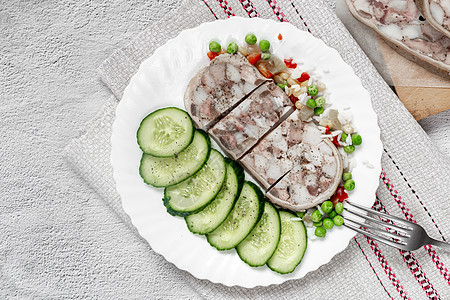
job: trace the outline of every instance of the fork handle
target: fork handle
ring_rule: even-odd
[[[443,248],[450,249],[450,244],[445,242],[440,241],[435,239],[430,238],[429,244],[430,243],[432,245],[438,246]]]

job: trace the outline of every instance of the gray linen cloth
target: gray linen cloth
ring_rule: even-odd
[[[260,17],[290,22],[302,30],[307,30],[330,46],[336,49],[361,79],[364,86],[370,93],[374,109],[378,116],[383,145],[382,170],[374,208],[415,221],[423,225],[431,236],[441,240],[450,239],[450,233],[447,218],[450,214],[450,207],[447,202],[450,191],[450,161],[434,147],[425,133],[382,79],[368,59],[330,8],[320,1],[299,0],[295,1],[218,1],[186,0],[183,4],[135,38],[130,44],[119,50],[100,66],[99,73],[114,95],[97,116],[87,125],[85,133],[70,143],[66,149],[66,156],[77,172],[96,190],[131,229],[130,236],[116,237],[125,240],[138,233],[121,207],[120,198],[115,189],[109,157],[111,129],[117,102],[121,97],[124,89],[142,61],[152,54],[155,49],[184,29],[195,27],[201,23],[234,15],[246,17]],[[290,280],[280,285],[248,289],[240,287],[228,287],[195,278],[188,273],[178,269],[147,247],[148,255],[138,257],[148,260],[154,268],[148,270],[149,294],[135,294],[130,290],[130,298],[162,298],[253,299],[257,298],[278,299],[304,298],[308,299],[331,298],[354,299],[428,299],[450,299],[450,274],[448,270],[450,263],[450,252],[428,246],[413,252],[400,251],[380,244],[361,235],[357,235],[345,250],[334,257],[331,262],[299,280]],[[143,276],[133,270],[121,277],[126,281],[132,281],[134,276]]]

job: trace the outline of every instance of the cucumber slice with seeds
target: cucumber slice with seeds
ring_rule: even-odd
[[[244,181],[244,172],[242,166],[238,163],[227,158],[225,158],[226,162],[226,180],[221,190],[214,200],[211,203],[198,213],[187,216],[185,219],[188,229],[192,232],[198,234],[206,234],[211,232],[217,228],[226,218],[237,200],[241,191]]]
[[[166,188],[164,192],[164,198],[163,200],[168,212],[173,215],[184,216],[195,213],[201,210],[213,200],[219,192],[225,180],[226,172],[226,166],[224,157],[216,150],[212,149],[208,160],[199,172],[180,183]]]
[[[180,109],[173,107],[169,107],[154,111],[143,119],[137,131],[137,142],[144,153],[159,157],[168,157],[176,155],[189,146],[193,139],[194,135],[194,125],[192,120],[186,112]]]
[[[206,236],[209,244],[219,250],[226,250],[234,248],[237,245],[250,233],[261,217],[264,207],[264,197],[260,189],[253,182],[245,182],[239,197],[233,209],[227,217],[227,219],[215,230]]]
[[[280,240],[281,226],[278,210],[270,203],[266,201],[264,205],[264,211],[260,220],[249,235],[240,243],[235,247],[240,258],[249,265],[255,267],[264,265],[268,261],[275,251]]]
[[[274,254],[267,262],[267,266],[274,271],[283,274],[292,273],[301,261],[307,248],[307,236],[306,229],[302,221],[292,221],[291,218],[296,218],[295,214],[285,211],[281,211],[279,212],[281,223],[281,235],[280,240]]]
[[[184,150],[176,156],[172,157],[156,157],[144,153],[141,160],[139,172],[144,181],[145,182],[155,187],[167,187],[178,183],[195,174],[205,164],[209,157],[211,146],[209,137],[204,131],[196,130],[194,134],[194,138],[191,144]]]

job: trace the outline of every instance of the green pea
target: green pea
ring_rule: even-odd
[[[350,179],[352,179],[352,175],[351,172],[344,172],[342,176],[342,179],[344,182]]]
[[[355,187],[355,181],[352,179],[347,180],[344,184],[344,189],[350,191],[354,189]]]
[[[317,86],[313,85],[310,85],[309,87],[308,85],[307,92],[310,96],[316,96],[318,94],[318,90]]]
[[[346,140],[348,136],[345,132],[342,132],[341,137],[341,141],[346,142]]]
[[[221,46],[218,42],[214,41],[211,41],[209,44],[209,50],[216,53],[220,52],[221,48]]]
[[[330,201],[326,201],[321,204],[321,208],[324,213],[330,213],[333,209],[333,203]]]
[[[335,205],[334,209],[337,214],[342,214],[343,212],[343,204],[340,202],[339,202]]]
[[[231,54],[237,53],[238,49],[238,45],[236,43],[232,42],[230,43],[229,43],[227,48],[227,52]]]
[[[334,224],[332,219],[330,218],[325,218],[323,221],[323,226],[324,228],[329,230],[333,228]]]
[[[353,136],[352,134],[352,141],[353,145],[361,145],[362,141],[362,137],[358,134],[354,134]]]
[[[264,52],[266,53],[262,53],[261,57],[263,60],[267,60],[271,58],[271,54],[268,52]]]
[[[322,220],[322,215],[319,210],[315,210],[311,215],[311,220],[314,222],[318,222]]]
[[[245,36],[245,42],[250,45],[254,45],[257,41],[257,39],[255,35],[250,33]]]
[[[317,227],[315,231],[315,235],[318,237],[321,237],[322,238],[326,236],[326,229],[323,227]]]
[[[306,212],[304,211],[299,211],[297,212],[296,213],[297,217],[302,218],[305,216]]]
[[[269,50],[270,48],[270,42],[267,40],[261,40],[259,44],[259,47],[262,52],[265,52]]]
[[[314,99],[310,98],[312,99],[308,99],[306,103],[307,106],[311,108],[315,108],[316,107],[316,103]]]
[[[317,222],[313,222],[313,224],[315,227],[319,227],[322,226],[323,222],[321,221]]]
[[[335,210],[331,211],[329,214],[328,212],[328,217],[330,218],[334,218],[337,214]]]
[[[325,98],[321,96],[320,96],[315,99],[317,107],[322,107],[326,102]]]
[[[344,220],[342,216],[338,215],[333,218],[333,223],[337,226],[342,226],[344,222]]]
[[[324,111],[323,107],[315,107],[314,109],[314,113],[315,115],[319,115],[323,113]],[[316,100],[316,104],[317,106],[317,102]]]
[[[282,89],[283,89],[284,92],[286,85],[287,84],[278,83],[277,85]]]
[[[344,151],[349,154],[353,152],[354,152],[355,148],[353,145],[347,145],[349,146],[344,146]]]

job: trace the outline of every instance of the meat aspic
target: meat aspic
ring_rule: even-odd
[[[322,139],[320,130],[314,125],[300,120],[298,111],[296,111],[269,134],[258,143],[241,161],[246,168],[261,184],[267,190],[266,197],[276,204],[294,210],[303,210],[319,204],[328,199],[334,194],[342,176],[343,166],[341,157],[337,149],[328,139]]]
[[[241,159],[241,162],[244,166],[255,178],[262,185],[265,190],[267,190],[279,179],[293,168],[293,161],[288,156],[288,145],[287,126],[289,121],[283,122],[265,137],[259,141],[257,145]],[[297,125],[302,126],[301,122]]]
[[[184,96],[185,108],[192,118],[197,127],[205,130],[211,126],[216,120],[240,102],[243,98],[266,80],[255,67],[250,64],[246,58],[239,54],[222,54],[214,59],[211,63],[196,74],[189,83]]]
[[[450,0],[416,0],[416,4],[418,9],[423,15],[428,22],[437,30],[441,32],[445,35],[450,38]]]
[[[213,59],[210,65],[199,72],[191,81],[185,94],[185,107],[199,128],[206,129],[223,150],[231,157],[241,162],[247,170],[261,185],[266,192],[266,197],[274,203],[282,207],[294,210],[303,210],[314,206],[330,198],[335,191],[342,175],[342,159],[334,145],[328,139],[322,139],[321,133],[315,124],[300,121],[299,111],[295,109],[284,91],[271,81],[264,83],[267,79],[263,78],[255,67],[249,64],[244,56],[224,54]]]
[[[450,78],[450,38],[443,33],[437,30],[424,18],[420,14],[414,0],[346,0],[347,5],[351,13],[360,21],[374,30],[384,38],[389,45],[405,57],[436,73],[446,78]],[[450,3],[450,0],[446,0],[442,2]]]
[[[216,141],[226,153],[234,159],[238,159],[260,140],[265,133],[269,131],[279,120],[292,113],[293,109],[292,103],[284,91],[271,81],[259,87],[227,115],[212,127],[208,132]]]

